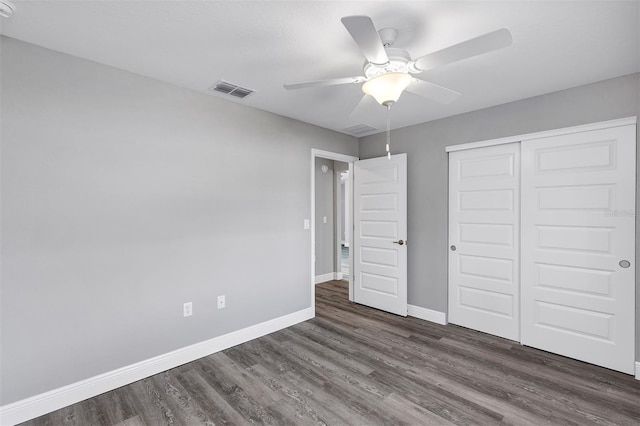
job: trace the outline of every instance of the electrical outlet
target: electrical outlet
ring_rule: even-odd
[[[323,216],[323,220],[322,218],[324,224],[328,223],[327,222],[327,216]]]
[[[225,296],[223,295],[217,297],[217,305],[218,309],[222,309],[226,307],[226,303]]]
[[[311,229],[310,228],[310,220],[308,219],[304,219],[303,226],[305,230]]]
[[[183,316],[185,317],[192,316],[193,311],[192,308],[192,302],[185,302],[183,306]]]

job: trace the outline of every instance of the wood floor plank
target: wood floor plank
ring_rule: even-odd
[[[99,426],[107,425],[111,425],[108,414],[104,405],[104,395],[100,395],[98,396],[87,400],[80,404],[80,407],[76,409],[80,420],[80,424],[87,424]]]
[[[292,342],[281,343],[281,348],[287,351],[293,357],[297,358],[304,363],[309,363],[322,372],[327,377],[326,381],[343,383],[347,386],[357,387],[362,391],[377,397],[383,399],[390,393],[386,386],[379,386],[369,380],[367,376],[371,371],[362,372],[357,369],[352,369],[342,363],[338,364],[331,359],[323,356],[324,354],[313,351],[294,341]]]
[[[365,365],[358,360],[346,355],[344,352],[338,351],[325,344],[320,343],[313,339],[309,338],[307,334],[301,332],[297,329],[288,329],[283,331],[291,342],[312,352],[336,365],[340,366],[343,370],[348,370],[356,374],[360,374],[367,375],[374,370],[370,367]]]
[[[146,426],[144,422],[141,420],[139,416],[135,416],[133,417],[125,420],[116,424],[115,426]]]
[[[293,369],[283,369],[281,364],[277,365],[267,361],[261,364],[256,364],[250,369],[264,376],[269,380],[273,380],[280,384],[285,394],[290,395],[296,399],[301,398],[309,405],[310,409],[322,413],[321,419],[329,424],[367,424],[367,420],[348,408],[345,404],[334,395],[327,392],[324,388],[323,383],[317,384],[307,379],[307,377]],[[338,421],[335,421],[337,416]]]
[[[166,425],[173,425],[176,421],[175,413],[172,408],[166,401],[161,388],[157,386],[157,376],[153,376],[139,382],[133,394],[143,402],[143,414],[150,417],[144,421],[149,424]]]
[[[112,425],[125,426],[251,424],[286,425],[553,425],[640,425],[640,382],[627,375],[521,345],[515,342],[453,325],[444,326],[410,317],[405,318],[349,302],[347,284],[341,280],[316,285],[316,318],[209,356],[24,423],[29,426],[60,425]]]
[[[188,388],[193,399],[197,401],[200,407],[205,410],[208,416],[216,425],[221,424],[233,424],[238,425],[245,424],[246,420],[242,416],[233,406],[205,381],[205,380],[194,368],[184,372],[178,376],[178,380],[182,383],[185,388]]]
[[[119,423],[136,416],[136,411],[126,392],[123,392],[122,388],[120,388],[100,395],[96,398],[99,403],[104,409],[109,419],[108,423],[110,424]]]
[[[303,389],[298,386],[291,380],[289,375],[275,375],[266,368],[259,364],[250,368],[251,373],[265,381],[274,391],[286,397],[281,400],[283,403],[278,406],[279,410],[286,410],[286,416],[297,424],[308,424],[321,425],[342,424],[346,423],[345,419],[340,417],[335,413],[327,406],[318,402],[318,393],[312,390],[308,387]]]
[[[190,392],[186,389],[176,377],[180,373],[176,371],[167,371],[158,375],[154,376],[155,383],[163,390],[163,394],[168,406],[172,407],[173,412],[178,420],[179,424],[200,424],[208,426],[214,426],[214,422],[209,417],[207,412],[203,410],[191,396]]]
[[[212,388],[222,396],[245,420],[245,422],[272,425],[285,425],[290,423],[287,419],[278,412],[258,402],[259,396],[251,393],[251,389],[242,388],[238,383],[234,381],[233,376],[221,369],[216,368],[215,355],[198,360],[196,363],[197,370],[208,384]]]
[[[227,386],[238,386],[249,394],[253,396],[257,404],[265,406],[279,403],[281,397],[273,393],[269,386],[261,380],[251,375],[243,368],[234,362],[233,359],[224,353],[218,353],[212,356],[206,357],[201,360],[203,363],[207,363],[215,370],[221,373],[224,380],[228,380]]]
[[[320,386],[327,392],[338,397],[338,401],[349,406],[354,412],[368,420],[366,424],[379,424],[384,420],[388,423],[393,423],[395,419],[391,418],[385,413],[380,410],[377,401],[382,399],[381,395],[377,393],[375,388],[370,388],[367,383],[348,377],[342,377],[334,370],[325,368],[321,365],[315,365],[299,352],[291,352],[280,345],[276,345],[264,338],[264,343],[269,345],[269,351],[278,355],[278,364],[280,369],[294,374],[307,380],[310,376],[316,379],[312,382]]]
[[[486,358],[485,364],[489,369],[499,373],[498,383],[506,382],[524,392],[536,395],[539,400],[556,405],[558,411],[566,411],[568,415],[586,416],[591,418],[599,424],[619,424],[624,421],[624,417],[635,413],[627,411],[635,403],[639,403],[638,398],[610,388],[606,393],[602,393],[602,387],[597,388],[583,378],[578,376],[556,371],[539,371],[532,373],[530,367],[518,360],[514,361],[496,352],[485,352],[475,347],[467,346],[464,350],[469,351],[473,350],[476,358]],[[466,343],[452,342],[443,339],[441,343],[459,347],[465,347]],[[597,404],[592,403],[597,400]]]

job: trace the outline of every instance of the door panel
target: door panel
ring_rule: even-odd
[[[512,212],[514,203],[514,190],[510,189],[498,190],[489,190],[477,189],[470,191],[460,191],[458,194],[460,211],[503,211]]]
[[[407,246],[404,242],[407,238],[407,177],[406,154],[393,155],[390,160],[385,157],[358,161],[354,162],[354,218],[355,222],[354,243],[354,301],[358,303],[404,316],[407,316]],[[393,243],[403,239],[402,245]]]
[[[449,153],[449,244],[456,247],[449,250],[449,322],[514,340],[519,340],[519,271],[518,260],[519,238],[519,143]]]
[[[532,346],[627,373],[634,371],[635,307],[635,125],[526,141],[522,145],[522,344]],[[632,264],[624,269],[618,264],[624,258]]]

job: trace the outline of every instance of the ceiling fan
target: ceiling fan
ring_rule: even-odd
[[[511,31],[504,28],[476,37],[415,59],[405,50],[392,47],[398,32],[393,28],[376,29],[371,18],[367,16],[348,16],[341,19],[343,24],[361,50],[366,59],[363,69],[365,75],[359,76],[306,82],[284,85],[285,89],[291,90],[335,85],[364,83],[362,89],[365,94],[352,113],[359,109],[371,99],[368,95],[373,96],[378,103],[389,108],[400,96],[404,90],[444,104],[450,103],[460,96],[458,92],[415,77],[413,75],[458,61],[507,47],[512,43]]]

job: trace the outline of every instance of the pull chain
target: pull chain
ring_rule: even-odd
[[[386,147],[387,157],[390,161],[391,158],[390,147],[390,112],[391,104],[387,104],[387,140]]]

